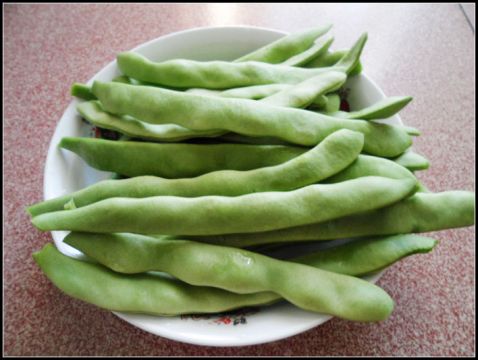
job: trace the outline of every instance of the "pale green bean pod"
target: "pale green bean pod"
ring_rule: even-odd
[[[393,300],[380,288],[362,279],[326,271],[307,265],[280,260],[246,250],[194,242],[186,240],[168,240],[133,234],[100,234],[70,233],[65,240],[66,243],[80,250],[90,257],[115,271],[123,273],[140,273],[150,271],[166,272],[191,285],[216,287],[236,293],[246,294],[269,291],[276,293],[295,305],[306,310],[334,315],[346,319],[358,321],[378,321],[386,319],[393,310]]]
[[[202,235],[265,231],[321,222],[389,205],[409,195],[416,187],[416,180],[408,179],[395,179],[369,176],[333,184],[324,184],[310,185],[296,190],[284,192],[265,192],[249,194],[235,197],[209,196],[190,198],[171,196],[160,196],[137,199],[133,198],[110,198],[76,209],[45,213],[32,218],[32,223],[39,229],[44,231],[59,230],[81,231],[102,233],[111,232],[131,232],[143,234]]]
[[[247,306],[266,305],[281,300],[280,296],[271,292],[263,292],[248,294],[237,294],[217,288],[193,286],[155,273],[129,275],[117,273],[101,265],[74,259],[61,254],[52,244],[48,244],[41,250],[33,254],[34,259],[48,278],[61,290],[68,295],[109,310],[167,316],[194,313],[216,313]],[[431,251],[437,242],[433,239],[411,235],[399,235],[351,242],[290,260],[329,271],[355,276],[379,270],[409,255]]]
[[[228,246],[241,247],[273,243],[304,241],[330,240],[355,237],[416,233],[470,226],[474,224],[475,208],[474,210],[475,194],[469,191],[448,191],[440,193],[433,193],[417,192],[413,195],[401,201],[386,207],[328,221],[319,223],[266,232],[228,234],[213,236],[187,236],[192,240]]]
[[[274,64],[283,62],[295,55],[307,50],[313,45],[315,40],[329,31],[332,26],[331,24],[327,24],[327,25],[310,29],[300,32],[287,35],[277,40],[239,58],[234,61],[236,62],[253,61],[257,61]]]
[[[53,211],[63,210],[65,202],[73,201],[77,208],[105,199],[115,197],[127,197],[140,198],[164,195],[191,197],[210,195],[235,196],[257,192],[293,190],[313,183],[329,177],[344,169],[356,159],[363,147],[363,134],[346,130],[341,130],[332,134],[314,148],[284,163],[274,166],[245,171],[224,170],[211,172],[194,178],[176,179],[167,179],[149,176],[141,176],[123,180],[105,180],[73,193],[49,200],[30,206],[27,210],[31,216]]]
[[[247,100],[204,96],[144,86],[135,86],[117,83],[108,83],[94,82],[93,91],[106,111],[117,114],[128,114],[140,120],[152,123],[174,123],[193,130],[201,130],[222,129],[250,136],[273,136],[297,145],[314,146],[331,133],[339,129],[344,128],[361,132],[365,135],[364,152],[383,157],[391,157],[401,155],[411,144],[411,138],[403,129],[384,124],[378,124],[367,121],[339,119],[304,110],[285,108]]]

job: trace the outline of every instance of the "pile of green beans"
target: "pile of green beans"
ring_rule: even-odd
[[[474,193],[467,191],[431,192],[413,173],[430,167],[428,160],[411,149],[413,138],[421,133],[413,127],[387,125],[379,121],[395,115],[413,99],[409,96],[393,96],[361,109],[347,109],[345,85],[349,77],[359,75],[362,69],[361,57],[368,35],[363,33],[348,50],[328,51],[334,39],[326,35],[332,26],[328,25],[285,36],[233,61],[196,61],[178,58],[157,63],[133,51],[117,54],[117,66],[123,74],[109,82],[95,81],[91,86],[74,82],[70,94],[83,100],[76,106],[81,118],[99,128],[120,133],[120,140],[77,137],[62,137],[58,147],[76,153],[92,168],[113,173],[113,177],[68,194],[31,205],[26,209],[34,226],[42,231],[65,230],[70,232],[63,241],[88,256],[88,262],[63,255],[50,243],[32,256],[48,278],[66,294],[108,310],[166,316],[197,313],[216,313],[248,306],[266,306],[283,300],[303,309],[354,321],[371,322],[386,320],[393,311],[394,300],[379,287],[359,277],[375,273],[408,256],[431,251],[439,241],[415,234],[474,225]],[[333,241],[328,248],[283,260],[257,251],[263,246],[278,247],[303,242],[318,242]]]

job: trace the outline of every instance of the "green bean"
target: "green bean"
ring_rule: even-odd
[[[279,295],[271,292],[264,292],[249,294],[237,294],[217,288],[194,286],[162,276],[158,273],[149,273],[134,275],[119,274],[101,265],[77,260],[63,255],[52,244],[47,244],[42,250],[33,254],[35,260],[49,279],[61,290],[71,296],[109,310],[151,314],[156,315],[177,315],[187,313],[205,313],[220,312],[246,306],[268,305],[281,299]],[[357,276],[366,272],[373,272],[386,267],[406,256],[430,251],[436,244],[435,240],[414,235],[400,235],[390,237],[369,239],[351,242],[290,260],[330,271],[347,275]],[[141,293],[140,297],[134,296]]]
[[[355,276],[362,276],[379,271],[404,258],[413,254],[430,252],[439,242],[431,238],[412,234],[401,234],[398,235],[356,239],[300,256],[290,257],[287,261],[303,264],[339,274]],[[64,242],[87,254],[115,271],[128,273],[150,271],[152,266],[160,261],[161,257],[166,256],[172,261],[178,258],[187,258],[176,253],[175,259],[166,252],[174,252],[176,247],[182,251],[190,246],[188,252],[195,255],[209,248],[200,245],[202,243],[164,236],[144,236],[126,233],[102,234],[73,232],[65,237]],[[227,260],[238,256],[235,248],[226,248],[231,255],[223,257]],[[159,248],[152,251],[148,251],[148,245]],[[217,261],[207,261],[206,263],[212,266]],[[131,247],[131,251],[125,251],[124,246]],[[217,245],[208,249],[217,249]],[[140,242],[144,242],[146,246],[142,246]],[[170,272],[164,268],[163,272]]]
[[[108,310],[168,316],[191,313],[214,313],[257,304],[266,304],[277,300],[277,295],[271,292],[265,292],[243,295],[211,287],[197,287],[170,278],[158,273],[152,273],[129,275],[119,274],[101,265],[71,258],[62,254],[51,244],[46,244],[42,250],[34,253],[33,258],[48,278],[61,290],[68,295]]]
[[[106,111],[117,114],[128,114],[140,120],[153,123],[174,123],[193,130],[201,130],[222,129],[249,136],[273,136],[297,145],[314,146],[331,133],[341,128],[345,128],[361,132],[365,135],[364,152],[374,155],[389,157],[397,156],[404,152],[411,144],[411,138],[403,129],[384,124],[379,124],[367,121],[341,119],[331,117],[305,110],[285,108],[247,100],[204,96],[144,86],[135,86],[117,83],[108,83],[94,82],[93,91],[98,97]]]
[[[110,198],[80,208],[46,213],[32,218],[32,223],[39,229],[44,231],[57,230],[108,232],[133,232],[143,234],[202,235],[265,231],[325,221],[389,205],[407,196],[416,185],[416,180],[408,179],[393,179],[382,177],[363,177],[339,183],[311,185],[287,192],[261,192],[234,197],[208,196],[190,198],[171,196],[160,196],[137,199],[133,198]]]
[[[424,157],[410,150],[405,152],[405,153],[394,159],[395,162],[412,171],[424,170],[429,168],[429,161]]]
[[[100,263],[120,273],[139,273],[149,271],[160,271],[168,273],[181,280],[192,285],[218,287],[235,293],[246,294],[268,291],[274,292],[295,305],[306,310],[334,315],[346,319],[358,321],[378,321],[386,319],[393,309],[393,301],[382,289],[362,279],[326,271],[302,264],[279,260],[256,253],[244,250],[183,240],[167,240],[133,234],[96,234],[70,233],[64,242],[80,250]]]
[[[83,102],[77,105],[77,110],[84,119],[96,126],[106,129],[114,130],[132,137],[150,140],[163,141],[178,141],[198,137],[216,137],[221,135],[225,132],[222,130],[214,130],[194,131],[178,125],[172,124],[167,124],[155,125],[140,121],[130,116],[118,116],[105,112],[99,101],[90,101],[88,102]]]
[[[386,98],[374,104],[363,109],[358,111],[348,112],[342,112],[337,114],[337,116],[345,117],[349,119],[359,119],[366,120],[383,119],[388,118],[396,114],[408,104],[413,98],[409,96],[395,96],[393,97]]]
[[[128,76],[132,78],[162,86],[167,86],[183,88],[227,89],[245,86],[281,83],[295,84],[308,78],[330,69],[331,68],[307,69],[282,65],[275,65],[259,62],[234,63],[225,61],[211,61],[205,62],[182,59],[177,59],[156,63],[149,60],[141,55],[130,52],[117,54],[117,62],[120,70]]]
[[[114,172],[131,177],[145,175],[150,175],[168,178],[183,178],[192,177],[218,170],[247,170],[280,164],[307,151],[307,148],[288,146],[263,145],[221,144],[206,145],[173,143],[165,144],[131,141],[119,143],[115,141],[101,139],[74,137],[63,137],[59,146],[75,153],[83,158],[90,166],[99,170]]]
[[[364,155],[359,155],[355,161],[348,167],[334,175],[322,181],[324,183],[335,183],[349,180],[366,176],[379,176],[397,179],[402,179],[407,178],[412,179],[416,179],[413,173],[403,166],[391,160],[379,157]]]
[[[346,55],[349,50],[343,49],[344,50],[339,50],[332,52],[328,52],[323,54],[317,58],[304,65],[305,67],[310,68],[314,68],[329,67],[333,66],[342,58]],[[353,76],[359,74],[362,70],[362,65],[359,59],[354,68],[349,72],[348,76]]]
[[[321,112],[326,114],[333,113],[337,112],[340,108],[341,100],[339,95],[337,94],[328,94],[327,96],[326,94],[327,100],[326,105],[322,110],[321,108]]]
[[[317,182],[338,172],[352,163],[361,151],[363,144],[363,134],[347,130],[341,130],[332,134],[314,148],[303,154],[284,163],[274,166],[245,171],[224,170],[211,172],[195,178],[177,179],[172,180],[156,177],[136,177],[124,180],[105,180],[76,192],[30,206],[27,210],[33,217],[48,212],[62,210],[65,203],[73,200],[77,208],[112,197],[126,197],[141,198],[153,196],[168,195],[190,197],[210,195],[235,196],[256,192],[267,191],[285,191],[294,189]]]
[[[334,39],[333,37],[330,37],[326,39],[320,39],[313,45],[308,49],[280,63],[281,65],[294,66],[301,66],[307,63],[320,56],[324,53],[327,52]]]
[[[339,50],[331,52],[327,52],[323,54],[317,58],[308,63],[307,62],[304,66],[308,68],[309,68],[332,67],[346,55],[348,51],[348,49],[341,49],[343,50]]]
[[[96,99],[96,97],[91,91],[91,87],[87,85],[79,83],[74,83],[71,87],[70,91],[71,95],[85,100],[92,100]]]
[[[309,68],[315,68],[332,67],[335,65],[343,58],[349,53],[350,49],[340,49],[342,50],[331,51],[324,53],[320,56],[305,64],[304,63],[304,67]]]
[[[339,51],[332,53],[326,53],[321,56],[310,62],[304,65],[308,68],[335,67],[344,68],[347,74],[354,75],[358,74],[361,71],[360,56],[363,50],[364,45],[367,40],[367,33],[363,33],[359,38],[353,46],[348,50]]]
[[[246,99],[255,100],[263,99],[271,96],[281,91],[285,91],[293,88],[296,85],[284,84],[272,84],[268,85],[262,85],[243,87],[231,89],[223,91],[203,89],[199,88],[189,89],[185,92],[195,94],[204,95]],[[324,107],[328,99],[323,95],[322,95],[315,98],[312,102],[316,108],[320,108]],[[309,80],[305,80],[305,81],[297,85],[298,86]],[[287,102],[284,106],[288,106]]]
[[[182,59],[170,60],[158,63],[151,61],[139,54],[131,52],[124,52],[117,55],[117,63],[120,70],[126,75],[138,80],[163,86],[171,86],[177,88],[192,88],[196,87],[210,89],[225,89],[244,86],[280,83],[296,84],[329,69],[344,71],[348,74],[357,63],[367,38],[367,34],[363,34],[346,55],[332,68],[302,68],[291,66],[270,64],[254,61],[235,63],[224,61],[211,61],[205,62]]]
[[[273,64],[280,63],[295,55],[304,51],[311,47],[316,39],[329,31],[332,26],[330,23],[324,26],[310,29],[297,33],[287,35],[250,53],[243,56],[235,60],[235,62],[252,61],[259,61]]]
[[[366,32],[359,37],[359,38],[353,46],[347,52],[334,66],[334,68],[342,68],[348,74],[358,65],[360,58],[362,52],[368,36]]]
[[[331,71],[315,76],[289,88],[278,92],[259,101],[272,105],[297,108],[304,108],[310,105],[317,98],[323,96],[326,92],[334,91],[341,87],[345,82],[347,77],[343,72]]]
[[[438,243],[438,241],[428,237],[420,236],[413,234],[403,234],[391,236],[379,237],[364,239],[356,239],[341,245],[336,246],[312,253],[291,260],[291,261],[300,263],[319,268],[324,270],[342,274],[347,274],[355,276],[361,276],[381,270],[387,267],[405,257],[413,254],[430,252]]]
[[[260,85],[235,88],[223,91],[220,91],[216,94],[223,97],[236,98],[248,99],[255,100],[259,100],[272,95],[280,91],[290,88],[293,85],[287,84],[271,84],[267,85]]]
[[[387,207],[324,222],[274,231],[255,233],[243,233],[213,236],[187,236],[192,240],[229,246],[240,247],[273,243],[328,240],[353,237],[415,233],[470,226],[474,224],[474,206],[475,196],[473,192],[465,191],[449,191],[440,193],[431,193],[417,192],[412,196]]]

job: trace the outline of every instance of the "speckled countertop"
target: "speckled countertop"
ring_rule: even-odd
[[[24,210],[25,206],[42,199],[43,170],[50,139],[61,116],[70,101],[69,88],[74,81],[84,82],[113,59],[115,54],[162,35],[192,27],[242,24],[268,27],[291,32],[328,22],[334,24],[335,44],[337,48],[349,46],[360,32],[368,31],[369,37],[362,60],[366,73],[378,83],[387,95],[413,95],[414,101],[400,113],[404,122],[421,130],[423,135],[415,139],[414,149],[430,160],[432,168],[418,175],[429,189],[435,192],[454,189],[475,190],[475,55],[474,18],[469,22],[459,4],[334,5],[316,4],[168,4],[130,5],[126,4],[20,5],[4,5],[4,123],[4,355],[132,355],[136,356],[173,355],[179,356],[250,355],[260,356],[305,355],[391,356],[417,355],[434,356],[475,354],[475,227],[443,231],[432,234],[442,242],[432,253],[408,258],[391,267],[378,282],[396,301],[395,311],[387,321],[377,324],[361,324],[335,319],[299,335],[263,345],[225,348],[206,347],[184,344],[149,334],[126,323],[111,313],[63,295],[45,278],[30,255],[52,239],[49,233],[41,233],[32,226]]]

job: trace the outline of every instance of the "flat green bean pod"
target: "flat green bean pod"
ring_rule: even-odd
[[[101,128],[113,130],[117,131],[129,136],[150,140],[163,141],[179,141],[192,138],[201,137],[216,137],[224,134],[224,130],[216,130],[194,131],[175,124],[166,124],[156,125],[140,121],[130,116],[117,116],[104,111],[99,101],[90,101],[77,104],[77,110],[81,116],[91,123]]]
[[[180,88],[230,89],[235,87],[281,83],[296,84],[329,69],[344,71],[348,74],[357,63],[368,35],[363,34],[346,55],[332,68],[301,68],[293,66],[271,64],[255,61],[251,61],[235,63],[224,61],[211,61],[205,62],[182,59],[169,60],[162,62],[153,62],[141,55],[133,52],[124,52],[117,55],[117,63],[120,70],[126,75],[138,80],[159,85]]]
[[[412,171],[424,170],[429,168],[429,161],[424,157],[410,150],[405,152],[405,153],[394,159],[395,162]]]
[[[386,98],[372,105],[360,110],[351,112],[339,112],[334,115],[350,119],[359,119],[366,120],[383,119],[388,118],[396,114],[408,104],[413,98],[409,96],[395,96]]]
[[[391,160],[379,157],[364,155],[359,155],[355,161],[345,169],[330,177],[322,181],[324,183],[336,183],[366,176],[379,176],[397,179],[407,178],[416,180],[415,175],[405,167]]]
[[[347,52],[333,67],[338,68],[344,69],[347,74],[350,74],[358,65],[360,60],[360,56],[362,52],[368,36],[367,33],[363,33],[356,42]]]
[[[313,45],[315,40],[329,31],[332,26],[331,24],[327,24],[327,25],[310,29],[300,32],[287,35],[250,53],[243,56],[235,60],[235,62],[254,61],[259,61],[273,64],[280,63],[290,58],[295,55],[307,50]]]
[[[91,92],[91,87],[85,84],[75,82],[71,87],[70,91],[71,95],[85,100],[95,100],[96,96]]]
[[[68,295],[108,310],[168,316],[193,313],[216,313],[246,306],[269,303],[277,300],[277,295],[271,292],[265,292],[243,295],[211,287],[198,287],[178,281],[157,273],[151,273],[130,275],[120,274],[98,264],[79,260],[64,255],[51,244],[46,244],[43,249],[33,254],[33,258],[48,278],[61,290]]]
[[[277,145],[216,144],[194,144],[172,143],[165,144],[134,141],[120,142],[108,140],[82,137],[63,137],[59,146],[75,153],[92,167],[100,170],[113,172],[130,177],[148,175],[170,178],[183,178],[192,177],[218,170],[248,170],[280,164],[297,156],[308,150],[307,148]]]
[[[242,247],[264,244],[299,241],[307,241],[330,240],[343,238],[427,232],[453,228],[470,226],[474,224],[474,211],[475,193],[468,191],[448,191],[440,193],[433,193],[417,192],[412,196],[387,207],[324,222],[274,231],[255,233],[243,233],[213,236],[188,236],[188,239],[227,246]]]
[[[230,89],[221,91],[222,90],[214,90],[198,88],[192,88],[185,91],[185,92],[195,94],[204,95],[225,97],[247,99],[254,100],[258,100],[272,95],[282,90],[287,89],[294,85],[288,84],[270,84],[266,85],[260,85],[248,86]]]
[[[244,99],[257,100],[263,99],[271,96],[279,92],[288,90],[294,87],[296,85],[286,84],[271,84],[269,85],[260,85],[243,87],[226,90],[224,91],[195,88],[186,90],[186,92],[195,94],[204,95]],[[312,102],[314,107],[321,108],[325,106],[327,99],[324,95],[322,95],[315,98]]]
[[[335,118],[305,110],[285,108],[248,100],[205,96],[144,86],[135,86],[117,83],[108,83],[94,82],[93,91],[106,111],[117,114],[128,114],[140,120],[152,123],[174,123],[193,130],[201,130],[222,129],[249,136],[272,136],[294,144],[309,146],[314,146],[331,133],[342,128],[362,132],[365,136],[364,152],[374,155],[386,157],[393,157],[402,154],[411,144],[411,138],[403,129],[384,124],[378,124],[373,122]]]
[[[139,54],[131,52],[124,52],[117,55],[118,66],[123,73],[132,78],[158,85],[182,88],[227,89],[245,86],[281,83],[295,84],[319,73],[330,70],[330,68],[312,68],[308,69],[283,65],[274,65],[261,62],[252,61],[237,63],[222,61],[212,61],[204,62],[192,60],[180,59],[169,60],[159,63],[153,62]]]
[[[341,49],[343,50],[339,50],[331,52],[327,52],[323,54],[317,58],[304,65],[305,67],[309,68],[330,67],[334,65],[342,58],[347,54],[348,50],[349,49]]]
[[[351,164],[359,154],[363,145],[363,134],[346,130],[341,130],[332,134],[314,148],[284,163],[275,166],[265,167],[247,171],[224,170],[211,172],[194,178],[176,179],[167,179],[149,176],[141,176],[123,180],[105,180],[73,193],[39,203],[31,206],[27,209],[32,217],[47,212],[62,210],[66,202],[73,201],[77,208],[105,199],[115,197],[127,197],[140,198],[164,195],[191,197],[210,195],[235,196],[256,192],[275,191],[287,191],[305,186],[329,177]]]
[[[250,294],[238,294],[216,288],[194,286],[162,276],[158,273],[150,273],[131,275],[116,273],[101,265],[77,260],[63,255],[51,244],[47,244],[42,250],[34,253],[33,257],[47,277],[63,292],[73,297],[109,310],[158,315],[175,315],[191,313],[210,313],[226,311],[245,306],[267,305],[282,299],[279,295],[271,292],[262,292]],[[334,272],[355,276],[368,272],[373,272],[388,266],[406,256],[430,251],[436,244],[435,240],[414,235],[400,235],[396,236],[356,241],[290,260]],[[135,294],[141,294],[140,298]]]
[[[358,321],[378,321],[386,319],[393,309],[393,302],[386,292],[377,286],[358,278],[326,271],[306,265],[276,259],[246,250],[194,242],[186,240],[168,240],[133,234],[98,234],[70,233],[64,241],[80,250],[93,259],[117,272],[126,273],[140,273],[150,271],[160,271],[168,273],[181,280],[192,285],[218,287],[235,293],[246,294],[268,291],[276,293],[295,305],[306,310],[334,315],[346,319]]]
[[[309,62],[327,52],[334,39],[333,36],[325,39],[320,39],[313,45],[308,49],[280,63],[281,65],[294,66],[301,66]]]
[[[259,100],[272,95],[278,92],[289,88],[294,85],[288,84],[270,84],[268,85],[261,85],[251,86],[236,88],[231,89],[217,92],[216,95],[223,97],[238,98],[255,100]]]
[[[335,65],[338,61],[346,55],[349,50],[347,49],[344,49],[331,52],[327,52],[305,64],[304,63],[304,67],[311,68],[330,67]],[[353,69],[349,72],[348,76],[353,76],[359,74],[362,70],[362,66],[360,60],[359,60]]]
[[[290,261],[297,262],[332,272],[357,276],[361,276],[381,270],[406,257],[414,254],[430,252],[439,242],[431,238],[412,234],[399,234],[401,235],[386,236],[363,239],[356,239],[347,243],[329,248],[299,257],[291,259]]]
[[[172,196],[160,196],[144,198],[110,198],[76,209],[45,213],[32,218],[32,223],[39,229],[44,231],[57,230],[66,230],[104,233],[109,232],[131,232],[143,234],[202,235],[265,231],[321,222],[389,205],[409,195],[416,185],[416,180],[408,179],[394,179],[370,176],[332,184],[324,184],[310,185],[296,190],[284,192],[261,192],[234,197],[214,196],[206,196],[191,198]]]
[[[259,101],[272,105],[297,108],[304,108],[310,105],[316,99],[329,92],[334,91],[341,87],[345,82],[347,77],[344,72],[332,71],[320,74],[274,94]]]

